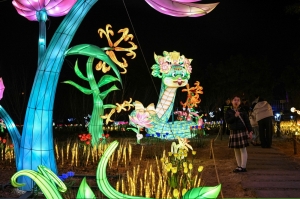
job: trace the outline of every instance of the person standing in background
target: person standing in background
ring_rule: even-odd
[[[250,124],[251,124],[253,132],[253,137],[251,141],[251,144],[254,146],[260,146],[261,144],[260,145],[259,132],[259,128],[257,120],[256,122],[255,113],[254,115],[253,110],[250,110],[249,115]],[[255,107],[255,104],[254,105]]]
[[[239,96],[235,96],[232,100],[232,108],[228,108],[225,114],[225,119],[228,124],[230,131],[228,146],[229,148],[233,148],[234,150],[235,155],[237,163],[237,167],[232,171],[235,172],[245,172],[247,171],[246,167],[247,161],[248,156],[246,148],[249,144],[248,139],[252,139],[252,133],[253,135],[251,124],[250,126],[249,116],[247,112],[241,109],[240,108],[241,101]]]
[[[259,95],[255,95],[254,97],[256,98],[252,101],[252,105],[250,106],[254,107],[252,106],[257,103],[259,99]]]
[[[222,133],[223,135],[227,134],[228,135],[230,134],[227,123],[226,123],[225,119],[225,115],[228,108],[232,108],[232,104],[231,103],[230,98],[226,98],[225,103],[222,105],[221,112],[220,116],[223,121],[222,126]]]
[[[245,111],[249,113],[250,109],[250,106],[248,100],[244,99],[242,99],[241,108],[245,110]]]
[[[257,123],[258,121],[260,140],[262,149],[263,148],[271,148],[272,144],[273,128],[272,118],[273,120],[273,111],[271,106],[267,101],[260,97],[259,98],[258,102],[254,107],[253,112],[256,118]]]

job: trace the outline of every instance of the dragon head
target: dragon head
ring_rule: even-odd
[[[152,66],[152,74],[154,77],[158,77],[163,79],[164,84],[169,87],[181,87],[185,86],[188,82],[192,68],[190,64],[192,60],[193,59],[187,59],[184,55],[180,55],[180,53],[175,51],[171,52],[169,52],[163,51],[163,56],[157,55],[154,52],[154,57],[156,62],[157,63]]]

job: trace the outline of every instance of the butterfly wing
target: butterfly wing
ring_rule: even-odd
[[[135,106],[135,110],[138,111],[144,111],[145,109],[143,105],[140,101],[136,101],[132,104]]]
[[[148,105],[146,109],[147,112],[151,115],[157,114],[156,113],[154,103],[152,103]]]

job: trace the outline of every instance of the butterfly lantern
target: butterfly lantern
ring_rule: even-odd
[[[3,95],[5,87],[3,81],[2,77],[0,77],[0,101],[3,97]]]

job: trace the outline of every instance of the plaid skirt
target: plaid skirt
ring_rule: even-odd
[[[230,130],[229,140],[228,147],[231,148],[243,148],[249,146],[248,137],[247,132],[243,130],[234,130],[236,131]]]

